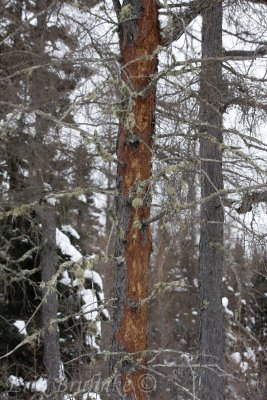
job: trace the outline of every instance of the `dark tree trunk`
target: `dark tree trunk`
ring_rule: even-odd
[[[48,147],[45,142],[46,136],[49,131],[49,126],[47,120],[39,116],[36,116],[35,131],[35,135],[32,141],[32,155],[30,177],[30,194],[35,200],[39,201],[40,205],[36,207],[37,218],[41,225],[42,241],[40,251],[40,262],[42,283],[45,284],[43,291],[42,312],[42,327],[44,334],[44,363],[48,381],[47,398],[52,400],[59,398],[57,392],[60,375],[60,352],[58,326],[56,322],[58,307],[58,300],[56,290],[56,282],[52,282],[56,272],[57,266],[56,239],[56,217],[54,207],[41,200],[45,190],[44,185],[49,166],[47,165]],[[47,24],[47,14],[45,11],[50,4],[50,0],[41,0],[36,3],[36,12],[41,13],[37,18],[37,26],[33,37],[34,43],[34,63],[38,65],[46,58],[45,51]],[[44,87],[45,83],[48,78],[46,70],[38,69],[32,72],[31,87],[31,101],[33,109],[35,109],[47,112],[51,106],[44,93]]]
[[[60,363],[59,340],[58,326],[56,322],[58,307],[58,302],[56,290],[56,283],[51,283],[56,273],[57,258],[55,245],[56,241],[55,211],[53,206],[45,205],[38,210],[38,219],[42,226],[42,244],[40,254],[41,277],[43,285],[45,284],[43,291],[42,316],[42,327],[44,331],[44,363],[46,370],[48,381],[48,396],[51,395],[50,399],[57,399],[57,391],[59,383],[60,370],[61,366]]]
[[[203,400],[224,400],[224,379],[222,370],[224,363],[224,343],[222,295],[223,259],[223,233],[224,213],[222,200],[218,194],[201,204],[201,226],[199,256],[199,329],[200,339],[199,346],[201,367],[200,376],[199,397]],[[223,188],[222,163],[222,115],[220,111],[222,100],[222,90],[223,86],[221,62],[215,60],[222,54],[222,5],[218,4],[210,7],[202,13],[203,18],[202,35],[202,54],[203,58],[200,79],[200,121],[201,125],[200,134],[200,148],[202,176],[201,181],[201,190],[202,200],[207,199],[212,195]],[[205,58],[215,58],[205,62]]]
[[[154,53],[160,41],[157,4],[157,0],[128,0],[123,3],[120,15],[120,43],[122,62],[122,89],[124,96],[122,101],[117,153],[118,159],[118,194],[116,202],[118,229],[117,234],[115,276],[115,305],[113,329],[112,352],[126,352],[129,357],[113,356],[111,360],[111,372],[117,374],[114,383],[112,399],[130,399],[141,400],[146,398],[146,394],[142,389],[142,375],[144,374],[145,356],[144,352],[147,347],[147,308],[146,303],[141,301],[147,298],[148,288],[148,272],[151,247],[151,237],[150,226],[142,226],[142,220],[149,218],[150,212],[150,181],[152,170],[152,139],[154,128],[155,98],[155,86],[148,86],[157,70],[157,57]]]

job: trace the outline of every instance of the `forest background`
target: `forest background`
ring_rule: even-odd
[[[213,1],[104,1],[2,0],[0,4],[0,115],[1,137],[0,158],[1,206],[0,269],[0,396],[4,399],[108,399],[197,399],[206,400],[266,398],[266,338],[267,334],[266,229],[266,59],[267,49],[266,20],[267,2],[263,0]]]

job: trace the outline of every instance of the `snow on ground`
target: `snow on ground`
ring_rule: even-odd
[[[82,400],[101,400],[100,396],[97,394],[93,392],[91,392],[83,394]],[[69,394],[65,394],[63,400],[74,400],[76,399],[73,395]]]
[[[8,379],[9,383],[10,383],[11,387],[17,387],[24,386],[24,382],[22,378],[21,377],[17,377],[13,375],[10,375]]]
[[[83,400],[101,400],[99,395],[93,392],[89,392],[88,394],[84,394],[83,396]]]
[[[33,392],[40,392],[45,393],[47,389],[47,379],[40,377],[38,380],[30,382],[27,382],[25,385],[26,388],[31,390]]]

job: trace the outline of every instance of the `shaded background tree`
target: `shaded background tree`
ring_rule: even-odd
[[[114,297],[113,256],[116,222],[112,211],[116,173],[115,146],[121,108],[121,96],[125,94],[120,75],[118,27],[113,4],[107,0],[88,10],[89,2],[78,2],[73,5],[66,2],[48,3],[49,28],[45,34],[45,56],[27,54],[32,52],[36,11],[33,3],[12,1],[2,4],[2,64],[1,133],[4,137],[1,149],[1,208],[9,213],[7,224],[3,224],[1,255],[3,268],[7,268],[7,254],[15,249],[21,253],[10,258],[15,261],[40,243],[42,236],[32,209],[29,182],[30,168],[34,160],[29,149],[35,146],[43,170],[42,177],[47,191],[36,198],[44,198],[55,205],[56,227],[70,239],[80,253],[89,255],[95,251],[102,255],[92,263],[105,277],[104,281],[109,297]],[[203,121],[199,118],[201,54],[201,24],[200,11],[211,6],[211,2],[181,2],[167,1],[159,7],[163,47],[158,47],[159,69],[152,81],[157,84],[156,126],[154,138],[153,173],[149,183],[153,191],[151,222],[154,245],[149,276],[149,352],[147,367],[156,380],[157,390],[152,392],[153,398],[189,398],[195,393],[198,368],[193,368],[198,349],[197,322],[197,266],[200,220],[200,180],[199,131]],[[262,28],[264,4],[247,2],[224,2],[223,47],[222,59],[224,91],[222,110],[224,117],[223,171],[225,186],[222,198],[225,206],[225,246],[223,310],[225,314],[226,342],[226,372],[230,373],[226,386],[228,398],[264,396],[264,381],[262,373],[266,357],[264,343],[264,310],[256,304],[264,299],[265,248],[264,205],[265,178],[263,128],[266,118],[265,98],[266,84],[263,70],[265,37]],[[85,338],[85,332],[75,318],[79,308],[75,287],[59,282],[58,290],[64,300],[59,306],[63,313],[74,313],[69,323],[62,320],[61,330],[77,332]],[[89,365],[84,371],[87,378],[94,374],[94,365],[105,374],[105,354],[84,355],[88,348],[82,339],[73,346]],[[39,110],[32,103],[33,77],[37,75],[39,64],[43,79],[49,83],[46,96],[51,102],[37,98]],[[69,362],[66,373],[69,378],[82,374],[71,354],[71,337],[62,348],[61,358]],[[73,282],[79,268],[70,253],[64,274],[58,277],[59,281]],[[34,268],[30,273],[33,291],[37,304],[41,296],[38,275],[34,283],[34,269],[39,266],[37,250],[32,252],[34,263],[27,259]],[[32,139],[36,129],[36,115],[44,121],[44,140],[39,149]],[[103,346],[109,351],[110,327],[108,323],[103,330]],[[48,39],[48,32],[54,29],[55,41]],[[14,29],[6,22],[13,20]],[[16,318],[8,323],[9,330]],[[104,390],[100,398],[107,397]],[[95,363],[89,364],[92,355]],[[15,45],[15,35],[20,46]],[[22,267],[16,267],[21,275]],[[21,244],[24,239],[31,242]],[[261,294],[256,298],[258,288]]]

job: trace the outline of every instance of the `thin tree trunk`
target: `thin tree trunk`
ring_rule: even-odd
[[[60,398],[57,392],[61,371],[59,337],[58,326],[56,322],[58,307],[58,300],[56,290],[56,283],[52,287],[52,280],[56,272],[57,264],[56,241],[56,217],[54,207],[41,200],[45,190],[44,186],[47,169],[46,161],[47,157],[45,153],[48,148],[45,143],[46,136],[49,130],[49,126],[46,120],[40,116],[36,116],[35,131],[35,135],[32,141],[32,158],[30,176],[30,195],[35,199],[39,201],[40,205],[36,207],[37,218],[41,225],[42,243],[41,241],[40,257],[41,277],[42,281],[45,285],[43,291],[42,316],[42,327],[44,334],[44,349],[43,360],[48,381],[47,398],[52,400]],[[49,105],[44,92],[44,85],[46,81],[46,70],[38,69],[32,72],[31,83],[31,98],[32,108],[40,110],[47,111]],[[45,12],[37,17],[37,23],[34,38],[34,63],[39,64],[45,57],[45,41],[47,26],[47,15]],[[35,11],[39,13],[46,10],[50,3],[50,0],[41,0],[36,3]]]
[[[112,352],[126,352],[129,356],[113,356],[111,360],[111,372],[115,374],[112,399],[130,399],[141,400],[146,398],[145,392],[142,388],[145,360],[145,351],[147,347],[147,307],[145,302],[139,303],[147,298],[148,288],[148,272],[151,249],[151,234],[149,226],[142,226],[142,220],[150,217],[150,181],[152,170],[152,139],[154,128],[155,98],[155,86],[147,87],[157,70],[157,57],[154,53],[160,41],[157,0],[128,0],[123,3],[120,14],[120,43],[122,62],[122,89],[124,96],[121,106],[117,153],[118,159],[118,195],[116,201],[118,229],[117,234],[115,276],[115,301],[113,329]]]
[[[60,363],[59,340],[58,326],[55,320],[57,319],[58,303],[57,295],[55,285],[52,284],[52,280],[56,272],[57,257],[55,245],[56,241],[56,235],[55,214],[54,207],[46,204],[38,209],[38,219],[42,226],[42,245],[40,255],[41,277],[42,283],[45,284],[43,291],[42,318],[42,325],[44,332],[44,364],[46,369],[48,381],[48,398],[57,399],[57,391],[59,383],[60,371],[61,366]]]
[[[224,363],[224,341],[222,299],[223,255],[223,234],[224,212],[221,198],[216,196],[201,205],[201,225],[199,257],[199,318],[200,340],[199,345],[201,369],[200,376],[199,397],[203,400],[224,400],[224,379],[222,370]],[[202,35],[202,54],[203,58],[200,79],[200,96],[201,100],[200,111],[201,128],[200,133],[200,144],[201,166],[202,171],[201,190],[202,200],[223,188],[222,163],[222,115],[220,111],[222,100],[222,91],[223,87],[221,63],[215,59],[222,55],[222,5],[218,4],[210,7],[202,13],[203,18]],[[211,61],[205,61],[205,58],[216,58]]]

